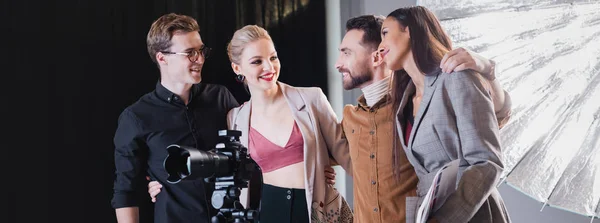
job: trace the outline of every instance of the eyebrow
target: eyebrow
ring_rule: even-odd
[[[252,60],[261,58],[261,56],[257,56],[259,55],[251,57],[248,61],[251,61]],[[275,55],[276,53],[276,51],[274,51],[269,54],[271,55]]]
[[[352,50],[346,47],[342,48],[341,47],[340,51],[345,52],[347,51],[352,52]]]
[[[202,44],[199,48],[191,47],[184,50],[184,52],[189,52],[196,49],[200,49],[206,45]]]
[[[258,59],[262,57],[260,56],[254,56],[250,58],[249,61],[256,59]]]

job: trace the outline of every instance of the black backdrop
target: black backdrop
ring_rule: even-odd
[[[172,12],[190,15],[198,20],[204,42],[214,49],[203,70],[203,82],[222,84],[228,87],[240,103],[250,98],[243,86],[235,82],[226,53],[226,45],[235,30],[247,24],[256,24],[267,28],[272,36],[282,62],[281,81],[298,86],[319,86],[327,93],[325,39],[325,2],[318,0],[157,0],[135,1],[112,0],[96,1],[29,1],[3,0],[1,4],[2,20],[2,54],[3,95],[8,99],[3,108],[3,127],[9,134],[3,134],[3,173],[1,182],[5,185],[4,208],[1,222],[116,222],[114,212],[110,205],[114,168],[112,141],[119,113],[145,93],[153,90],[159,75],[146,50],[145,39],[151,22],[164,13]],[[143,215],[142,222],[150,222],[150,215]],[[149,200],[145,208],[151,208]]]

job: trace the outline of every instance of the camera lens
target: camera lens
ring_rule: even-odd
[[[215,153],[211,151],[202,151],[195,148],[176,145],[167,146],[168,155],[164,161],[163,165],[168,174],[167,182],[172,183],[177,183],[183,179],[193,179],[225,176],[232,173],[230,173],[229,157],[224,154]]]

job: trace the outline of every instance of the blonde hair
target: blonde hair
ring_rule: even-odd
[[[156,57],[156,53],[161,51],[165,51],[172,46],[171,40],[174,34],[178,33],[199,32],[199,26],[196,20],[189,16],[185,15],[181,15],[173,13],[169,13],[162,16],[153,22],[149,31],[146,38],[147,48],[148,52],[153,62],[157,64]]]
[[[244,49],[247,44],[263,38],[272,41],[271,37],[265,29],[261,27],[254,25],[247,25],[242,28],[236,31],[233,36],[227,47],[227,51],[228,55],[230,61],[236,64],[240,64],[240,58]]]

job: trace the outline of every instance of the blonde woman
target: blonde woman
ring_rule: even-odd
[[[251,94],[251,100],[228,112],[228,123],[229,129],[241,130],[242,134],[240,140],[248,149],[251,156],[261,167],[263,182],[260,198],[260,223],[311,222],[352,222],[352,213],[344,198],[326,181],[325,168],[331,166],[330,154],[348,173],[352,172],[348,145],[336,116],[321,88],[312,87],[304,88],[294,87],[278,81],[281,65],[271,38],[267,31],[259,26],[249,25],[236,31],[227,48],[230,61],[237,80],[246,84]]]

